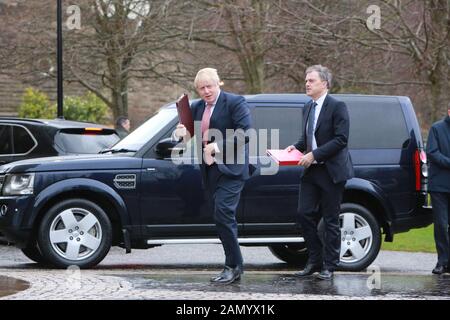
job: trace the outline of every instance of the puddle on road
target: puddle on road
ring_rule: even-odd
[[[214,285],[209,283],[209,275],[190,275],[186,274],[178,275],[156,274],[128,277],[137,287],[143,289],[157,289],[180,290],[186,291],[195,290],[217,292],[240,292],[259,293],[294,294],[332,295],[364,297],[398,295],[407,297],[433,296],[450,298],[450,275],[439,276],[429,275],[385,275],[381,274],[379,278],[374,277],[369,274],[353,274],[337,273],[332,281],[321,281],[311,277],[304,279],[298,279],[290,275],[280,275],[254,274],[246,273],[240,282],[227,286]]]
[[[27,289],[31,286],[29,283],[25,281],[10,277],[2,276],[0,276],[0,297],[3,297],[14,294]]]

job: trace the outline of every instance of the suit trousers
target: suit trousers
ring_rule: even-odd
[[[333,271],[337,268],[340,258],[341,237],[339,216],[340,212],[340,204],[342,200],[345,182],[334,184],[325,165],[313,164],[305,171],[300,184],[298,209],[300,225],[305,239],[309,257],[309,262],[318,265],[322,265],[324,269]],[[324,224],[323,244],[317,230],[318,223],[322,216]]]
[[[233,268],[239,265],[242,269],[243,260],[238,241],[238,230],[236,218],[236,211],[239,203],[241,192],[244,186],[245,181],[240,179],[233,179],[225,175],[219,171],[216,164],[205,167],[206,180],[206,188],[209,194],[214,210],[214,219],[217,231],[223,247],[225,255],[225,265]]]
[[[438,264],[443,266],[447,266],[449,261],[450,242],[449,241],[449,226],[450,204],[450,193],[434,192],[430,192],[433,210],[434,230],[434,235],[437,253],[438,255]]]

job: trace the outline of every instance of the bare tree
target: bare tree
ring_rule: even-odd
[[[183,30],[191,44],[191,48],[196,48],[192,42],[200,44],[200,49],[204,44],[211,52],[201,54],[202,59],[207,58],[215,64],[219,65],[227,72],[220,72],[228,79],[244,81],[247,93],[259,93],[265,91],[265,81],[268,75],[266,69],[266,59],[269,53],[279,45],[280,35],[282,28],[277,24],[278,14],[271,0],[264,1],[252,0],[220,0],[218,1],[198,1],[189,13],[190,27],[183,26]],[[239,68],[228,66],[224,63],[227,59],[234,60]]]
[[[311,32],[317,45],[330,49],[334,47],[339,48],[339,55],[343,58],[342,54],[351,56],[354,66],[347,69],[342,80],[348,83],[355,83],[368,85],[383,86],[411,85],[428,87],[430,91],[430,99],[428,117],[430,121],[437,120],[448,103],[450,88],[449,76],[450,12],[450,2],[446,0],[428,0],[424,1],[412,0],[349,1],[344,4],[334,5],[319,1],[293,0],[289,4],[297,3],[298,7],[306,8],[311,14],[298,15],[286,10],[293,20],[303,24],[308,20]],[[381,28],[368,28],[367,23],[368,18],[367,9],[371,4],[380,7],[381,19]],[[314,15],[315,19],[307,19],[309,15]],[[378,63],[379,67],[373,68]]]

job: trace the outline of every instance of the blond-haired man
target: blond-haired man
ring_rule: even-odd
[[[199,159],[203,159],[200,164],[204,184],[214,208],[214,218],[218,234],[223,246],[225,257],[225,266],[222,272],[217,276],[212,278],[211,282],[219,284],[229,284],[239,280],[243,271],[243,260],[238,241],[238,236],[236,216],[236,211],[245,181],[249,176],[248,146],[242,134],[230,134],[230,130],[244,132],[251,128],[251,118],[249,109],[244,97],[225,92],[220,89],[221,82],[216,69],[210,68],[200,69],[195,77],[194,84],[201,99],[197,102],[193,103],[191,107],[194,121],[201,122],[201,131],[195,134],[201,136],[202,150],[203,155],[199,155]],[[186,131],[184,125],[179,124],[175,133],[178,137],[183,136]]]

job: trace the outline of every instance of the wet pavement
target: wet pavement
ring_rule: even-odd
[[[292,275],[299,269],[288,265],[275,258],[266,247],[243,247],[242,251],[245,259],[245,274],[240,282],[229,286],[214,285],[209,283],[209,278],[217,274],[222,268],[223,253],[219,244],[218,245],[165,246],[147,250],[133,250],[132,254],[125,254],[122,249],[113,248],[104,261],[98,266],[90,270],[80,270],[76,268],[65,270],[54,270],[45,268],[33,263],[16,248],[9,246],[0,246],[0,293],[1,299],[61,299],[76,300],[107,299],[130,300],[304,300],[386,300],[408,300],[412,299],[435,300],[450,300],[450,273],[439,276],[430,274],[437,258],[435,254],[382,251],[367,271],[357,272],[336,272],[333,281],[321,281],[311,277],[304,279],[297,279]]]
[[[0,277],[0,297],[4,297],[7,296],[12,295],[25,290],[29,288],[31,286],[28,282],[11,277],[1,276]]]
[[[373,281],[369,274],[364,274],[338,272],[332,281],[321,281],[311,277],[301,279],[291,276],[293,274],[279,275],[255,273],[245,274],[241,282],[227,286],[214,285],[207,283],[204,275],[189,275],[145,274],[138,277],[127,277],[137,288],[150,290],[154,288],[183,291],[196,290],[214,292],[255,293],[305,295],[356,297],[367,298],[367,297],[378,298],[400,297],[409,298],[434,297],[439,299],[450,298],[450,274],[441,276],[425,275],[387,274],[380,275],[379,282]]]

